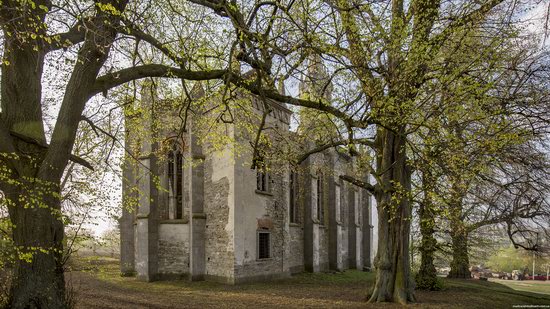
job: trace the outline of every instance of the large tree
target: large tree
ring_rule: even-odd
[[[135,5],[127,13],[128,0],[106,0],[75,4],[45,0],[31,1],[3,1],[0,10],[0,19],[2,23],[3,55],[1,82],[0,144],[1,164],[0,190],[4,192],[10,220],[13,240],[18,256],[15,263],[13,283],[10,290],[10,308],[62,308],[66,306],[63,267],[64,218],[61,208],[61,180],[69,160],[92,168],[86,161],[72,154],[75,139],[86,105],[92,97],[129,81],[150,76],[163,76],[194,80],[221,78],[226,70],[192,70],[181,57],[177,57],[168,47],[150,35],[138,30],[130,21],[130,16],[137,11],[143,12],[139,5]],[[161,63],[136,65],[108,73],[105,69],[112,54],[115,41],[124,34],[132,36],[171,56],[172,67]],[[63,89],[54,96],[60,108],[52,121],[44,116],[44,93],[45,65],[55,63],[59,54],[63,62],[72,63],[67,71],[55,73],[49,82],[63,84]],[[55,123],[50,135],[45,130],[48,121]],[[71,56],[73,51],[77,51],[73,63]]]

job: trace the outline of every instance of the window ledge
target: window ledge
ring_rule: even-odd
[[[257,189],[256,188],[255,193],[262,195],[270,196],[274,196],[273,195],[271,192],[259,190]]]
[[[301,224],[299,223],[294,222],[290,222],[289,225],[291,227],[301,227]]]
[[[256,259],[257,262],[268,262],[273,260],[273,257],[268,258]]]
[[[188,223],[188,219],[168,219],[166,220],[160,220],[159,223],[162,224],[186,224]]]

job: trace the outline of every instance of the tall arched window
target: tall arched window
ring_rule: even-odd
[[[323,203],[324,199],[323,184],[323,174],[319,172],[316,181],[317,191],[316,189],[317,207],[317,219],[319,220],[319,224],[323,225],[324,223],[324,207]]]
[[[290,200],[289,211],[290,223],[298,223],[298,218],[297,214],[298,208],[298,203],[297,199],[298,195],[298,176],[297,172],[291,170],[290,175],[289,190]]]
[[[183,219],[183,154],[180,146],[174,144],[172,148],[168,154],[168,172],[169,210],[169,217],[176,219]]]

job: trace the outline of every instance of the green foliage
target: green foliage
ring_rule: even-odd
[[[522,271],[527,267],[532,275],[533,256],[533,252],[526,251],[522,249],[516,249],[513,247],[509,247],[502,249],[488,258],[486,264],[491,270],[511,273],[514,270],[518,270]],[[546,274],[546,266],[544,265],[550,264],[550,257],[541,257],[535,255],[536,261],[536,273],[541,273]]]

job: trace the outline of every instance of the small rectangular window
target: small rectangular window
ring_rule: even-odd
[[[258,259],[267,259],[271,257],[270,254],[270,233],[268,232],[258,232]]]

